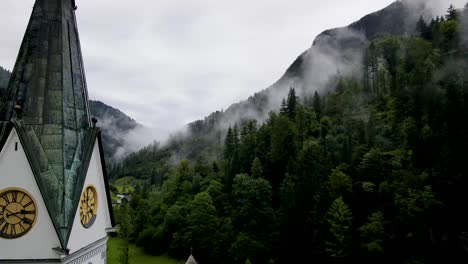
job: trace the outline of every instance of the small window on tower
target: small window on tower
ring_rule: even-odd
[[[15,142],[15,151],[19,150],[18,149],[18,142]]]

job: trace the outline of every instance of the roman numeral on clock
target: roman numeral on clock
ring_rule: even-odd
[[[4,223],[3,227],[0,228],[0,233],[7,234],[8,234],[7,231],[10,225],[10,224],[5,222],[5,225]]]
[[[12,200],[13,202],[17,202],[18,194],[18,192],[14,191],[12,193]]]
[[[28,224],[28,225],[32,225],[33,224],[33,220],[32,220],[28,218],[24,218],[23,217],[22,222]]]
[[[24,227],[22,222],[21,222],[17,225],[19,225],[21,232],[27,231],[26,230],[26,228]]]
[[[33,204],[33,201],[32,200],[27,203],[22,206],[25,207],[25,208]]]

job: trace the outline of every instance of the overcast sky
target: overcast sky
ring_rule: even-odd
[[[141,123],[154,128],[158,139],[194,120],[202,118],[216,110],[226,109],[230,104],[245,99],[250,95],[267,87],[278,80],[294,59],[310,46],[316,35],[326,29],[348,25],[369,13],[386,7],[393,0],[189,0],[76,0],[78,5],[77,16],[87,76],[90,98],[102,101],[121,110]],[[33,5],[34,0],[0,0],[0,65],[12,70]]]

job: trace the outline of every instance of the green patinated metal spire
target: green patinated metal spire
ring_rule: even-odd
[[[33,10],[7,90],[7,96],[0,105],[0,120],[14,122],[26,151],[29,160],[63,247],[67,245],[72,225],[97,132],[95,128],[91,128],[86,84],[75,14],[74,0],[36,0]],[[23,113],[13,111],[15,105],[20,105]]]

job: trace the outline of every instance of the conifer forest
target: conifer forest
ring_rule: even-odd
[[[130,176],[140,180],[131,202],[117,211],[120,219],[132,220],[131,240],[151,254],[168,254],[176,258],[186,258],[191,248],[199,263],[311,263],[364,261],[371,260],[375,263],[458,263],[453,259],[468,261],[468,168],[467,163],[468,135],[468,46],[461,29],[468,20],[468,8],[461,10],[450,7],[445,16],[426,20],[421,17],[414,27],[416,33],[397,36],[377,36],[370,40],[364,53],[362,75],[347,77],[338,76],[327,91],[309,96],[299,96],[292,86],[276,112],[271,112],[265,121],[243,120],[231,124],[226,133],[214,133],[212,140],[204,137],[216,122],[216,115],[201,123],[191,125],[191,135],[183,139],[175,137],[166,145],[155,143],[133,154],[111,169],[113,179]],[[172,153],[184,152],[190,154],[181,159]]]

